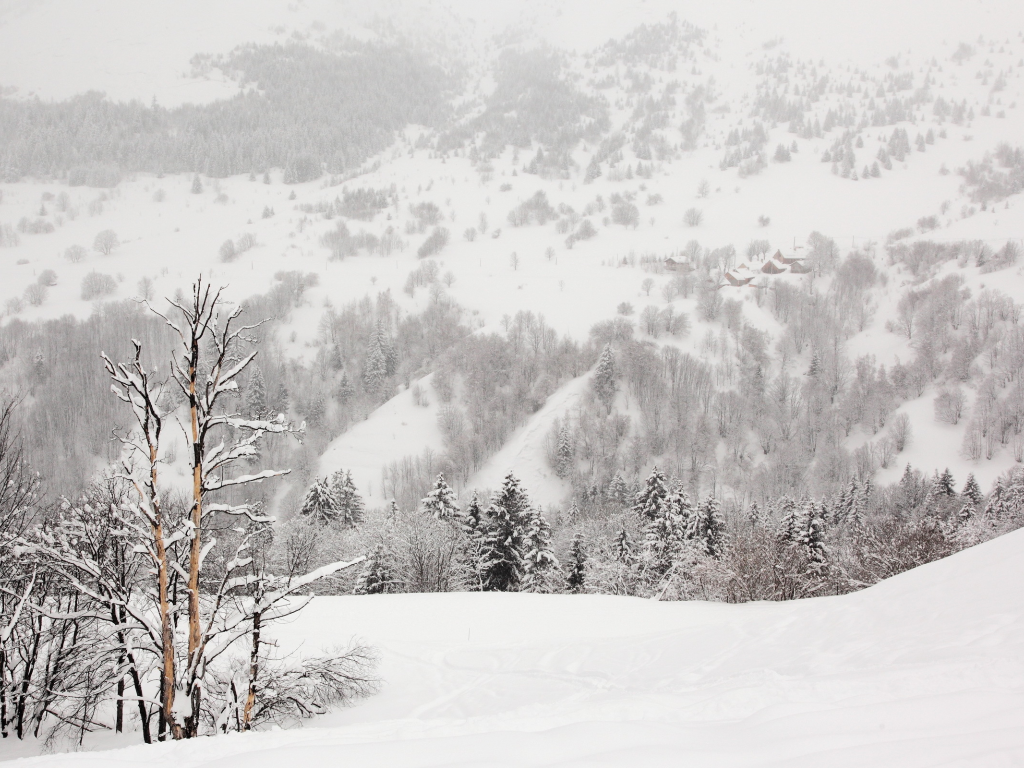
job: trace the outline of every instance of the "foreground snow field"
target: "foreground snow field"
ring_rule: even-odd
[[[1019,531],[851,595],[773,604],[660,603],[629,598],[511,594],[392,595],[317,599],[299,620],[278,631],[282,651],[302,646],[301,654],[328,649],[355,635],[380,649],[384,689],[374,699],[299,729],[100,752],[30,758],[13,765],[88,768],[350,766],[390,768],[421,766],[923,766],[1010,766],[1024,763],[1024,574],[1024,531]]]

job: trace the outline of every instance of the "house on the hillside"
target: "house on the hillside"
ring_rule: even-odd
[[[724,277],[728,284],[732,286],[741,287],[749,284],[754,279],[753,275],[744,276],[741,274],[737,274],[733,272],[726,272]]]
[[[675,259],[671,257],[667,257],[664,262],[664,266],[667,271],[683,272],[684,273],[692,272],[694,268],[689,262]]]
[[[807,274],[811,272],[811,268],[803,263],[802,260],[797,259],[792,261],[789,270],[792,274]]]
[[[761,272],[767,274],[780,274],[786,272],[787,268],[779,263],[773,258],[765,263],[761,268]]]

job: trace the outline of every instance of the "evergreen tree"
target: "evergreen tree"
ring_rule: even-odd
[[[606,492],[607,497],[617,504],[621,506],[626,504],[630,497],[630,490],[629,486],[618,472],[613,477],[610,482]]]
[[[984,498],[980,487],[972,472],[968,475],[961,493],[962,498],[972,505],[977,506],[982,502]]]
[[[761,525],[762,521],[762,512],[755,499],[748,508],[747,514],[747,518],[751,528],[755,528]]]
[[[601,168],[595,155],[591,160],[587,167],[584,182],[589,183],[600,177],[602,174]]]
[[[246,390],[246,405],[250,419],[261,420],[268,416],[266,384],[260,368],[254,364],[251,368],[248,386]]]
[[[792,542],[802,547],[810,560],[814,562],[824,562],[825,558],[824,539],[824,522],[820,514],[819,507],[810,499],[805,499],[801,506],[799,514],[796,519]]]
[[[191,194],[201,194],[203,191],[203,186],[198,174],[194,176],[191,187]]]
[[[522,527],[531,504],[525,491],[513,473],[509,472],[503,481],[502,489],[493,503],[505,509],[518,526]]]
[[[479,499],[478,493],[474,491],[470,501],[465,510],[459,512],[458,518],[461,531],[471,538],[481,538],[483,531],[483,509]]]
[[[338,518],[340,504],[331,486],[326,479],[317,478],[308,490],[305,497],[300,511],[302,515],[324,525],[332,522]]]
[[[563,478],[567,477],[571,474],[574,450],[573,452],[572,437],[567,423],[563,423],[560,428],[558,434],[558,441],[556,449],[556,473],[558,477]]]
[[[614,357],[610,344],[606,344],[596,366],[592,381],[592,387],[597,397],[606,407],[610,408],[616,390]]]
[[[587,556],[582,533],[578,532],[574,535],[569,554],[569,568],[566,583],[566,589],[571,592],[578,593],[584,591],[586,580],[586,562]]]
[[[791,543],[796,539],[798,527],[798,512],[796,504],[789,497],[785,496],[779,502],[779,508],[781,515],[777,530],[777,537],[780,542]]]
[[[668,496],[668,491],[664,474],[655,465],[644,487],[637,495],[633,507],[633,512],[643,520],[650,521],[661,516],[663,507]]]
[[[525,521],[523,543],[524,591],[534,592],[543,591],[546,574],[553,568],[558,568],[559,564],[550,548],[551,529],[538,507],[530,507],[527,512]]]
[[[571,502],[569,509],[566,514],[566,522],[570,525],[575,525],[580,520],[580,511],[575,498]]]
[[[492,503],[487,511],[487,527],[481,545],[480,576],[483,589],[487,591],[515,591],[520,585],[524,574],[523,551],[524,545],[523,540],[524,536],[519,517],[497,503]]]
[[[338,504],[338,514],[341,522],[347,525],[353,525],[362,520],[365,506],[362,498],[356,488],[350,471],[337,470],[331,477],[331,487]]]
[[[384,352],[381,346],[379,336],[375,331],[372,335],[368,345],[367,354],[363,375],[366,391],[373,396],[380,394],[387,375],[387,364]]]
[[[392,572],[387,563],[387,558],[383,545],[378,544],[368,556],[364,569],[356,581],[354,593],[360,595],[382,594],[394,591],[395,584]]]
[[[337,399],[343,404],[347,403],[350,400],[354,393],[354,389],[346,372],[343,371],[336,390]]]
[[[421,502],[420,506],[423,513],[439,519],[455,519],[459,514],[459,508],[455,494],[445,480],[443,473],[439,473],[433,488]]]
[[[725,538],[725,525],[720,510],[720,506],[715,496],[707,496],[692,512],[687,520],[686,539],[693,541],[708,555],[715,558],[720,558],[724,550]]]
[[[634,546],[625,527],[622,527],[616,537],[614,545],[614,556],[617,561],[626,565],[632,565],[634,558]]]

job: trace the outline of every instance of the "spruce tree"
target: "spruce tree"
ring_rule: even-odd
[[[300,511],[302,515],[325,526],[338,518],[340,505],[330,485],[326,479],[317,478],[308,490],[305,497]]]
[[[634,545],[625,527],[622,527],[616,537],[614,545],[614,556],[617,561],[628,566],[632,564],[634,559]]]
[[[798,511],[797,506],[790,497],[784,496],[779,502],[779,507],[781,514],[780,520],[777,529],[777,537],[779,541],[786,543],[792,543],[796,539],[798,527]]]
[[[524,591],[536,592],[544,590],[546,574],[552,569],[556,569],[560,566],[551,549],[551,529],[538,507],[530,507],[527,512],[524,528],[523,545]]]
[[[331,477],[331,487],[338,504],[338,516],[343,524],[352,525],[362,520],[365,504],[357,490],[350,471],[337,470]]]
[[[355,594],[364,595],[388,593],[394,591],[394,582],[393,575],[387,564],[386,554],[382,544],[378,544],[370,554],[367,559],[364,569],[357,580],[354,590]]]
[[[522,527],[530,504],[526,491],[522,487],[519,480],[510,471],[503,481],[502,488],[494,502],[509,513],[518,526]]]
[[[571,474],[574,450],[573,452],[572,437],[567,423],[563,423],[558,432],[558,440],[556,450],[556,465],[555,469],[558,477],[565,478]]]
[[[250,418],[254,420],[261,420],[268,416],[266,387],[263,375],[259,367],[253,363],[248,385],[246,389],[246,405]]]
[[[480,574],[482,588],[486,591],[515,591],[520,586],[524,572],[523,555],[523,532],[519,517],[497,503],[492,503],[487,510],[487,526],[481,545]]]
[[[637,495],[633,507],[633,512],[643,520],[650,521],[661,516],[665,501],[668,496],[668,492],[665,475],[655,465],[643,488]]]
[[[809,560],[816,562],[824,562],[825,558],[824,539],[824,524],[817,505],[810,499],[806,499],[802,502],[800,510],[795,522],[794,535],[791,541],[803,548]]]
[[[974,506],[980,505],[984,498],[982,491],[972,472],[968,475],[961,493],[961,497]]]
[[[422,512],[439,520],[456,518],[459,514],[459,508],[455,494],[445,480],[443,473],[439,473],[432,490],[421,500],[420,507]]]
[[[610,408],[616,390],[615,381],[615,371],[614,356],[610,344],[606,344],[598,361],[592,380],[592,387],[597,397],[606,407]]]
[[[617,471],[610,482],[606,492],[607,497],[620,506],[624,505],[628,502],[630,495],[630,490],[629,486]]]
[[[366,391],[370,394],[375,396],[380,393],[387,375],[387,365],[385,356],[380,343],[378,334],[374,332],[368,345],[367,354],[363,375]]]
[[[686,538],[696,543],[704,553],[714,558],[720,558],[724,550],[725,538],[725,525],[720,510],[720,506],[715,496],[708,496],[697,505],[696,509],[692,511],[687,521]]]
[[[569,554],[569,566],[566,581],[566,589],[571,592],[576,593],[584,591],[586,580],[586,562],[587,556],[582,533],[578,532],[574,535]]]

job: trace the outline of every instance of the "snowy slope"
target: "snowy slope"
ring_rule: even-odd
[[[416,766],[775,766],[1010,766],[1024,762],[1024,594],[1016,587],[1024,576],[1024,531],[1019,531],[854,594],[788,603],[737,605],[651,602],[631,598],[513,594],[398,595],[317,599],[295,623],[275,631],[284,651],[297,647],[312,654],[354,634],[380,648],[385,689],[369,702],[318,721],[316,727],[93,754],[49,756],[14,763],[19,766],[190,768],[201,766],[261,768],[289,764],[401,768]]]

